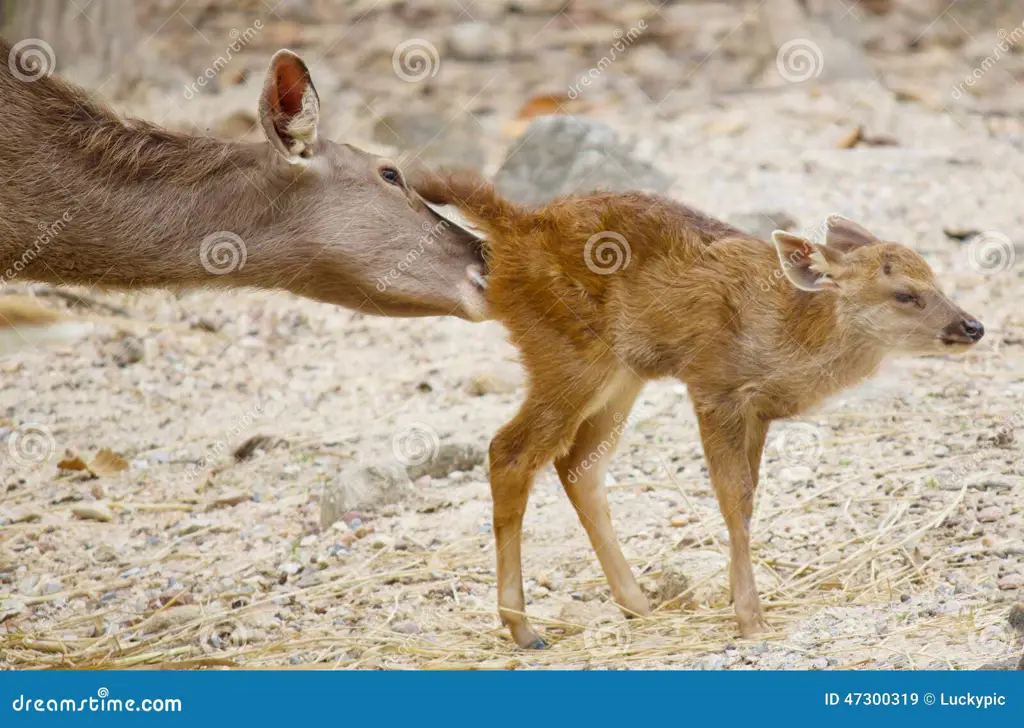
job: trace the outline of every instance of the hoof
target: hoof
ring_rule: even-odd
[[[538,637],[528,644],[524,649],[535,650],[542,650],[547,648],[547,643],[542,639]]]

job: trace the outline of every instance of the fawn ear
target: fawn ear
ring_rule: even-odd
[[[860,225],[848,219],[838,215],[830,215],[828,221],[825,241],[827,246],[844,253],[861,246],[879,242],[878,238]]]
[[[808,291],[818,291],[838,288],[834,278],[843,270],[843,253],[815,243],[800,236],[777,229],[772,235],[783,273],[796,288]]]
[[[294,53],[283,48],[275,54],[270,62],[259,105],[260,121],[265,134],[276,150],[292,163],[300,163],[312,156],[313,147],[317,139],[317,130],[319,119],[319,99],[306,64]]]

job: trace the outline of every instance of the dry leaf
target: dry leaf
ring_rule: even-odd
[[[851,131],[849,131],[839,138],[834,146],[839,149],[850,149],[857,145],[862,140],[862,127],[858,126]]]
[[[58,469],[72,471],[84,471],[89,470],[89,468],[85,461],[80,456],[71,456],[61,460],[57,465]]]
[[[530,120],[539,116],[563,114],[570,113],[570,108],[573,104],[570,98],[565,94],[545,94],[531,97],[518,111],[517,120]]]
[[[129,464],[124,458],[107,448],[104,448],[98,451],[88,466],[88,470],[98,477],[107,475],[111,475],[129,469]]]

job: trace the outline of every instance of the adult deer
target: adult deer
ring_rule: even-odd
[[[46,73],[32,72],[34,59],[0,39],[0,96],[4,101],[0,154],[0,287],[15,278],[53,283],[135,288],[158,286],[223,286],[279,289],[373,314],[393,316],[451,315],[475,320],[483,315],[479,240],[435,215],[406,184],[396,164],[346,144],[334,143],[318,135],[320,104],[305,63],[293,53],[282,49],[272,58],[259,103],[259,117],[267,142],[243,144],[174,133],[141,120],[123,120],[80,89]]]

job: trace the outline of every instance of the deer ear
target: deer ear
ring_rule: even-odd
[[[807,291],[818,291],[838,288],[835,278],[843,270],[843,253],[815,243],[800,236],[777,229],[772,235],[783,273],[796,288]]]
[[[879,242],[878,238],[860,225],[848,219],[838,215],[831,215],[828,220],[825,242],[827,246],[845,253],[861,246]]]
[[[306,64],[294,53],[283,48],[275,54],[270,62],[259,105],[260,121],[265,134],[276,150],[292,163],[301,163],[312,155],[314,145],[316,141],[319,118],[319,99]]]

